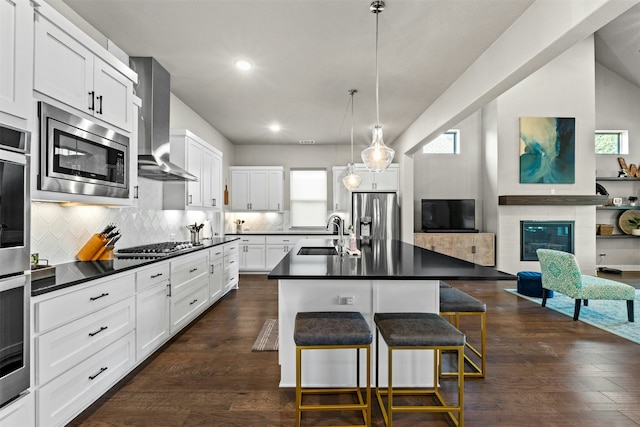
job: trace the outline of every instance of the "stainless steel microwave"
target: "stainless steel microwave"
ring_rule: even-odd
[[[96,196],[127,198],[129,194],[129,140],[126,136],[48,104],[40,102],[38,108],[40,131],[40,157],[37,184],[39,190]]]

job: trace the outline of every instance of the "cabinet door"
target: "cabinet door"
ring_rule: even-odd
[[[219,209],[222,209],[223,201],[221,196],[222,192],[222,160],[220,156],[212,152],[210,168],[211,175],[210,180],[210,191],[208,195],[208,203],[206,199],[204,205]]]
[[[136,360],[141,360],[161,345],[168,339],[170,332],[170,299],[168,293],[169,280],[165,280],[139,293],[136,297]]]
[[[287,254],[288,250],[287,251],[288,246],[282,245],[266,245],[266,269],[270,270],[274,268],[282,259]]]
[[[2,21],[0,28],[0,52],[2,52],[2,61],[0,61],[0,111],[25,121],[31,117],[31,98],[33,59],[32,42],[33,32],[32,28],[33,24],[32,9],[28,0],[18,0],[16,1],[0,1],[0,14]],[[9,124],[19,125],[18,121]],[[20,127],[25,128],[26,122]]]
[[[283,186],[284,178],[283,171],[268,171],[268,204],[267,209],[271,211],[283,211]]]
[[[211,268],[209,282],[209,295],[210,303],[217,301],[222,295],[224,288],[224,261],[222,257],[219,257],[211,260]]]
[[[361,191],[370,191],[375,190],[375,185],[374,173],[370,171],[364,166],[356,166],[355,171],[361,178],[361,182],[360,186],[358,190]]]
[[[246,245],[240,248],[244,250],[242,250],[240,267],[245,270],[253,271],[254,270],[265,270],[265,245]]]
[[[59,28],[42,16],[36,14],[35,30],[34,79],[34,89],[88,114],[92,114],[91,95],[93,88],[93,63],[94,55],[87,49]]]
[[[269,209],[269,177],[267,171],[251,171],[249,179],[249,210],[264,211]]]
[[[473,258],[473,262],[480,265],[489,266],[495,266],[495,237],[493,233],[479,233],[474,236]]]
[[[231,171],[231,210],[242,211],[249,210],[249,183],[250,171]]]
[[[10,403],[0,408],[0,425],[4,427],[26,427],[35,426],[35,400],[34,393],[32,392],[26,394]]]
[[[452,243],[451,256],[467,261],[472,262],[474,261],[474,236],[471,234],[456,234],[451,237]]]
[[[202,203],[203,207],[215,207],[216,202],[213,198],[212,194],[213,168],[213,159],[214,153],[204,148],[202,155],[201,186],[202,190]]]
[[[389,167],[387,170],[381,173],[374,173],[374,189],[378,191],[398,191],[398,186],[399,172],[397,168],[393,167]]]
[[[342,181],[342,173],[345,168],[339,167],[335,167],[333,170],[333,210],[338,211],[342,211],[349,212],[349,205],[350,193],[344,185]]]
[[[187,197],[187,206],[203,206],[202,195],[202,183],[203,179],[201,175],[203,158],[203,152],[204,150],[202,146],[196,142],[188,139],[187,148],[187,162],[186,167],[187,171],[198,178],[197,182],[189,181],[187,185],[188,192]]]
[[[108,64],[97,57],[94,60],[94,76],[95,106],[95,116],[124,130],[131,131],[133,118],[131,111],[133,105],[132,101],[133,85],[131,81]]]

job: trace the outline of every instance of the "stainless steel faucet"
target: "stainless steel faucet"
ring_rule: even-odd
[[[337,249],[340,255],[344,255],[345,251],[343,236],[344,225],[343,218],[336,214],[332,214],[329,218],[327,224],[327,231],[333,226],[337,226],[338,236],[338,242]]]

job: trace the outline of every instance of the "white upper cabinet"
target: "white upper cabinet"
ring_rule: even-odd
[[[27,129],[32,115],[31,94],[32,88],[33,52],[33,10],[28,0],[0,0],[0,121],[11,126],[22,129]]]
[[[230,167],[231,181],[231,211],[283,211],[283,197],[284,167]]]
[[[361,177],[361,184],[357,191],[398,191],[399,169],[399,164],[392,164],[383,172],[379,173],[371,172],[362,164],[357,164],[355,168],[356,173]]]
[[[36,13],[35,32],[34,78],[33,85],[35,90],[69,106],[128,132],[132,130],[133,81],[106,62],[70,34],[43,15]],[[105,49],[104,54],[108,54]]]
[[[359,187],[356,191],[365,192],[369,191],[374,192],[397,192],[399,188],[399,164],[391,164],[385,172],[377,173],[369,171],[363,164],[355,164],[355,173],[361,178],[361,183]],[[335,166],[332,168],[333,174],[333,202],[332,209],[335,211],[350,211],[350,203],[351,195],[342,182],[342,174],[347,166]]]
[[[172,129],[170,140],[171,161],[198,178],[198,181],[168,181],[163,184],[163,209],[174,209],[181,210],[187,208],[213,210],[222,210],[222,202],[220,198],[222,177],[222,154],[202,139],[188,130],[182,129]]]

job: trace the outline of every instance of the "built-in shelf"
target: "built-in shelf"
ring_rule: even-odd
[[[597,240],[598,239],[617,239],[634,238],[638,238],[639,236],[627,234],[613,234],[611,235],[596,235]]]
[[[636,177],[596,177],[596,181],[640,181],[640,178]]]
[[[608,200],[608,196],[598,195],[504,195],[499,197],[499,205],[562,205],[566,206],[577,205],[605,205]]]

